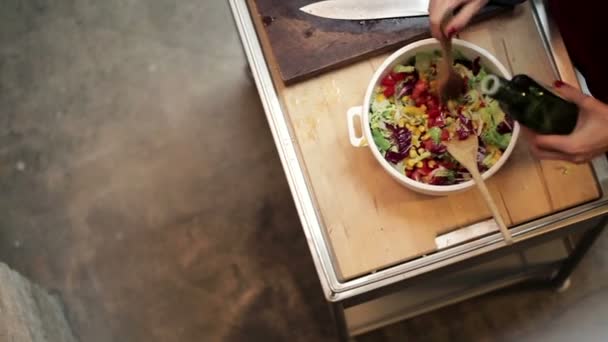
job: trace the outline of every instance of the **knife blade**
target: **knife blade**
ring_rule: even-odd
[[[349,20],[361,20],[424,16],[428,15],[429,0],[323,0],[300,8],[300,10],[309,14],[320,17],[332,19]]]
[[[332,19],[349,20],[365,20],[394,18],[428,16],[429,0],[325,0],[304,6],[300,10],[309,14],[320,17]],[[524,0],[489,0],[487,7],[492,6],[507,9],[526,1]]]

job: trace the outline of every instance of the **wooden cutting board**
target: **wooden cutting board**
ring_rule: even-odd
[[[428,17],[405,18],[362,21],[352,21],[325,19],[310,15],[298,9],[317,0],[255,0],[252,12],[261,18],[274,56],[278,65],[282,80],[288,84],[306,79],[326,71],[335,69],[376,54],[388,51],[409,42],[430,36],[429,31]],[[506,7],[487,6],[475,20],[478,20],[504,12]]]
[[[281,82],[276,63],[270,53],[271,49],[260,18],[254,18],[286,118],[290,123],[300,163],[304,167],[327,240],[330,244],[340,280],[352,279],[436,251],[435,238],[444,233],[489,219],[491,215],[479,193],[473,190],[447,197],[431,197],[418,194],[399,185],[378,164],[367,148],[354,148],[349,143],[346,121],[346,112],[350,107],[361,105],[370,79],[387,55],[367,59],[294,85],[286,86]],[[563,162],[538,161],[530,153],[523,138],[503,168],[489,180],[488,185],[508,226],[516,225],[597,199],[600,193],[592,168],[588,164],[574,165]],[[459,37],[482,47],[498,58],[512,74],[525,73],[548,85],[556,78],[535,22],[531,5],[525,4],[508,14],[467,28]],[[566,57],[557,61],[563,81],[572,84],[577,82],[573,67]],[[555,36],[555,44],[562,42]]]

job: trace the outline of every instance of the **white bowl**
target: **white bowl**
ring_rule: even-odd
[[[432,185],[419,182],[409,178],[405,175],[398,172],[381,154],[374,142],[369,123],[369,111],[374,90],[380,83],[383,77],[387,74],[398,64],[406,63],[419,52],[429,52],[441,49],[438,40],[430,38],[411,43],[389,56],[373,75],[364,98],[362,107],[353,107],[347,112],[348,128],[351,145],[358,147],[368,145],[372,153],[382,168],[401,184],[414,191],[428,195],[443,196],[464,191],[475,186],[472,180],[453,185]],[[481,65],[490,73],[499,75],[507,79],[511,78],[510,73],[496,58],[487,51],[471,43],[457,39],[453,39],[453,48],[461,52],[463,56],[471,60],[477,57],[481,57]],[[503,166],[511,154],[517,142],[520,131],[519,123],[515,122],[511,142],[501,157],[494,166],[481,175],[485,179],[491,177]],[[356,116],[360,119],[363,137],[357,137],[354,128],[354,120]]]

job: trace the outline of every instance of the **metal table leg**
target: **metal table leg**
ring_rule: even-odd
[[[344,305],[340,302],[330,302],[329,305],[332,316],[334,319],[335,324],[339,342],[346,342],[350,341],[350,336],[347,325],[345,317],[344,309]]]
[[[607,223],[608,219],[604,217],[597,226],[586,231],[570,255],[562,264],[558,272],[550,281],[551,285],[555,288],[562,288],[569,278],[572,273],[580,263],[584,257],[604,230]]]

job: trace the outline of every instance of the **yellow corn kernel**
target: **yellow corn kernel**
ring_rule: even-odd
[[[406,124],[406,120],[405,118],[401,118],[398,123],[399,126],[401,127],[405,127],[407,123]]]
[[[427,110],[427,106],[423,104],[419,107],[421,111],[426,112]]]
[[[416,164],[416,160],[412,159],[406,161],[406,167],[408,167],[413,168]]]
[[[420,145],[420,141],[419,136],[415,135],[413,135],[412,138],[412,143],[414,147],[418,148]]]
[[[404,108],[404,112],[408,114],[419,116],[421,116],[424,114],[425,114],[423,110],[421,108],[413,106],[407,106],[405,107]]]
[[[405,103],[409,102],[410,98],[410,97],[406,95],[407,96],[403,96],[402,98],[402,102]]]
[[[426,151],[422,148],[420,148],[419,147],[418,152],[420,155],[424,153]]]
[[[422,168],[424,165],[422,161],[420,161],[416,163],[416,167],[418,168]]]
[[[418,154],[417,154],[415,149],[410,149],[409,154],[410,158],[414,158],[418,157]]]
[[[408,170],[413,170],[413,166],[406,165],[405,169],[406,168]]]
[[[428,163],[428,165],[430,168],[434,168],[436,166],[436,162],[434,160],[430,160]]]
[[[386,98],[383,94],[379,93],[381,94],[377,94],[376,99],[376,101],[381,102],[385,100]]]
[[[454,122],[454,118],[452,117],[447,117],[446,120],[446,124],[450,124]]]
[[[414,129],[413,126],[408,123],[407,122],[406,127],[407,129],[411,131]]]
[[[426,127],[423,125],[419,126],[418,128],[420,132],[424,132],[426,131]]]
[[[497,150],[493,155],[493,159],[495,164],[501,157],[502,155],[502,152],[499,150]]]
[[[421,139],[423,140],[427,140],[430,139],[430,134],[426,133],[428,134],[424,134]]]

